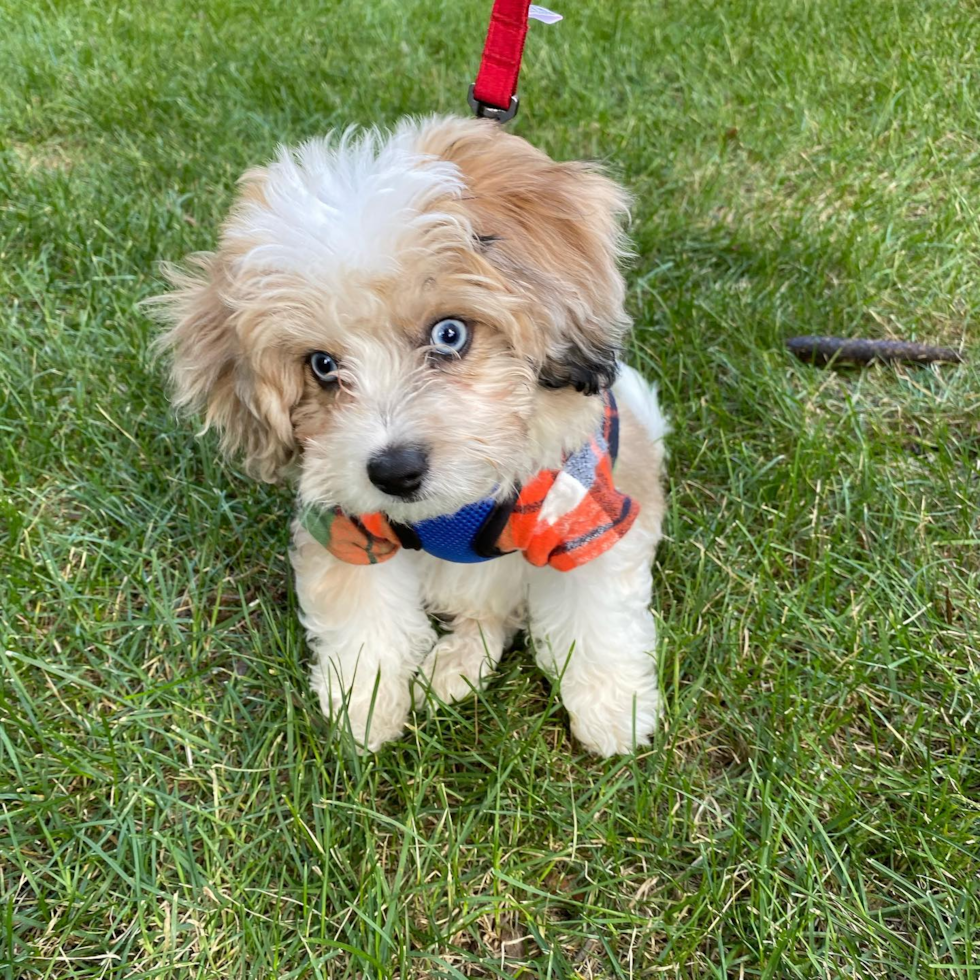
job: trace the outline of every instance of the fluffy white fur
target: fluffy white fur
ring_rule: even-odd
[[[265,200],[245,203],[229,228],[229,239],[243,242],[247,249],[241,263],[265,270],[296,272],[314,282],[353,271],[372,274],[394,273],[407,239],[423,228],[453,219],[428,207],[442,198],[459,198],[465,189],[457,166],[419,151],[417,124],[405,120],[394,133],[386,137],[374,130],[359,134],[351,128],[338,139],[328,137],[308,140],[294,150],[281,146],[277,160],[265,169]]]
[[[619,187],[583,165],[555,163],[523,141],[485,122],[434,119],[405,122],[392,134],[312,141],[247,174],[217,251],[193,258],[194,272],[169,271],[176,290],[164,298],[173,327],[163,340],[173,351],[177,403],[204,410],[229,451],[241,453],[249,470],[263,479],[295,478],[300,504],[338,505],[352,515],[380,511],[407,523],[450,512],[491,492],[503,494],[583,444],[601,416],[600,400],[591,392],[615,372],[613,358],[628,326],[617,260],[623,249],[618,220],[626,205]],[[529,626],[538,663],[558,685],[576,737],[587,749],[607,756],[649,741],[659,714],[651,572],[664,507],[661,482],[666,427],[653,389],[633,370],[621,367],[615,389],[622,419],[617,484],[641,504],[641,515],[621,543],[572,573],[532,567],[518,554],[475,565],[456,565],[408,550],[375,567],[344,564],[294,522],[292,558],[303,621],[313,652],[312,684],[326,716],[341,719],[360,746],[372,750],[401,733],[413,702],[453,701],[485,683],[516,631]],[[369,481],[365,465],[375,451],[405,441],[426,445],[431,462],[419,499],[392,498]],[[475,338],[465,357],[433,359],[427,336],[431,324],[445,315],[466,318]],[[312,351],[328,351],[339,363],[338,384],[323,388],[309,372]],[[437,638],[429,614],[447,620],[450,632]],[[548,503],[560,510],[573,502],[559,489]]]

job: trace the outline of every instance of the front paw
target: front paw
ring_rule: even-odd
[[[456,703],[469,695],[475,690],[480,690],[495,666],[481,636],[466,636],[451,632],[440,639],[422,664],[412,687],[413,702],[417,709],[427,702],[431,706],[435,698],[447,704]]]
[[[386,679],[377,673],[374,678],[357,677],[346,690],[329,662],[314,664],[311,676],[311,687],[317,693],[325,719],[337,725],[337,734],[349,733],[359,752],[375,752],[385,743],[398,738],[403,734],[411,704],[407,681],[404,677]]]
[[[589,752],[605,757],[633,752],[636,747],[647,745],[658,726],[661,710],[660,695],[654,678],[644,678],[634,685],[624,684],[613,677],[597,677],[592,685],[562,686],[561,698],[569,714],[572,734]]]

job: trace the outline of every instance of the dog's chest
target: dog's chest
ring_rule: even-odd
[[[414,571],[423,603],[428,610],[435,614],[479,618],[488,615],[508,618],[517,615],[526,603],[529,574],[536,570],[526,562],[520,553],[505,555],[494,560],[475,564],[462,564],[446,561],[421,552],[406,552],[410,562],[406,565]]]

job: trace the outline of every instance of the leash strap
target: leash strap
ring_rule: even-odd
[[[468,102],[477,116],[505,122],[514,117],[518,109],[517,84],[528,26],[530,0],[494,0],[487,36],[477,77],[469,89]]]

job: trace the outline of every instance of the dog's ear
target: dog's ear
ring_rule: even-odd
[[[617,374],[618,347],[597,344],[586,349],[573,344],[547,358],[541,366],[538,373],[539,382],[543,387],[555,389],[570,387],[581,393],[593,395],[612,386]]]
[[[272,360],[250,357],[244,347],[236,313],[231,300],[233,288],[220,255],[201,253],[191,256],[184,267],[165,266],[163,271],[173,290],[151,302],[171,326],[156,345],[170,351],[175,406],[205,413],[202,432],[214,427],[220,434],[222,450],[231,455],[241,455],[246,471],[255,478],[275,483],[296,451],[289,408],[299,393],[289,391],[297,383]]]
[[[534,358],[541,383],[547,387],[571,387],[590,394],[610,385],[615,376],[617,356],[631,321],[624,310],[625,284],[618,263],[628,253],[621,224],[629,206],[625,190],[594,167],[581,163],[557,163],[519,137],[503,132],[496,123],[456,120],[429,131],[427,151],[454,162],[460,168],[469,191],[462,203],[474,229],[474,248],[504,276],[514,291],[524,295],[528,328],[527,347]]]

